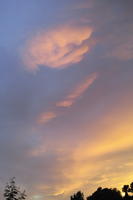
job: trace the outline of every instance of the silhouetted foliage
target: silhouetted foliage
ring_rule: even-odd
[[[133,194],[133,181],[130,185],[130,192],[132,192]]]
[[[120,191],[115,188],[113,189],[103,188],[103,190],[100,186],[91,196],[87,197],[87,200],[122,200],[122,197]]]
[[[129,187],[129,185],[124,185],[122,189],[122,190],[125,194],[125,197],[128,197]]]
[[[133,181],[130,185],[129,192],[132,193],[133,193]]]
[[[4,196],[6,200],[25,200],[26,198],[26,196],[25,191],[21,192],[19,187],[17,187],[15,182],[15,178],[13,176],[12,180],[11,178],[9,183],[7,183],[7,184],[4,191]]]
[[[122,199],[127,200],[133,200],[133,196],[129,195],[129,193],[132,194],[133,192],[133,182],[129,185],[124,185],[122,189],[122,190],[125,194],[124,198]]]
[[[86,198],[88,200],[133,200],[133,182],[129,185],[124,185],[122,188],[122,192],[126,193],[125,194],[123,197],[121,193],[117,188],[104,188],[100,187],[91,195]],[[80,191],[79,190],[78,192],[69,198],[72,200],[84,200],[84,194]]]
[[[131,185],[124,185],[122,188],[122,192],[126,193],[125,194],[124,197],[122,196],[120,191],[116,188],[104,188],[100,187],[91,195],[86,198],[86,200],[133,200],[133,182],[129,184]],[[21,192],[19,187],[17,185],[16,187],[15,178],[13,177],[5,187],[4,194],[5,200],[25,200],[26,198],[26,196],[25,191]],[[78,191],[78,192],[71,196],[70,199],[71,200],[85,200],[84,195],[81,191]]]
[[[72,196],[71,195],[71,200],[84,200],[84,194],[80,191],[77,192],[77,193]]]

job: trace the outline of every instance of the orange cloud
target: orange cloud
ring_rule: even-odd
[[[56,103],[56,106],[59,107],[69,107],[73,105],[74,102],[75,104],[75,102],[88,88],[89,87],[91,86],[98,76],[98,73],[94,73],[90,75],[89,75],[87,79],[75,88],[64,100]]]
[[[55,118],[56,118],[56,113],[52,112],[43,112],[45,113],[41,113],[38,118],[37,121],[38,124],[43,124],[48,122]]]
[[[80,62],[83,58],[86,53],[90,51],[91,46],[84,41],[88,40],[91,36],[93,30],[89,27],[81,27],[65,26],[63,27],[58,27],[58,28],[46,31],[42,31],[42,32],[34,36],[27,44],[25,49],[24,50],[23,58],[24,62],[29,69],[32,70],[36,70],[40,65],[52,67],[50,68],[59,68],[66,67],[74,63]]]

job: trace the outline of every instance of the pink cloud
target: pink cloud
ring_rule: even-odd
[[[86,78],[86,79],[70,92],[71,93],[67,95],[64,99],[65,100],[60,101],[55,104],[56,107],[70,107],[77,101],[79,97],[83,95],[83,94],[93,83],[97,78],[98,77],[98,73],[93,73]],[[41,125],[41,124],[45,124],[49,122],[57,117],[61,114],[59,110],[56,110],[56,113],[55,111],[43,112],[38,116],[36,122]]]
[[[82,27],[66,26],[60,26],[60,27],[46,31],[42,31],[34,36],[33,38],[29,39],[28,43],[26,44],[26,48],[24,49],[23,58],[25,65],[31,70],[35,70],[40,66],[38,65],[47,66],[53,68],[60,68],[70,66],[71,64],[80,62],[83,58],[85,54],[89,52],[91,47],[86,41],[90,39],[92,32],[92,28],[91,28],[87,26]]]
[[[45,112],[41,113],[38,117],[37,122],[39,124],[44,124],[50,121],[55,118],[56,118],[56,113],[52,112]]]
[[[98,77],[98,73],[94,73],[90,75],[89,75],[86,80],[85,80],[75,88],[74,89],[66,98],[62,101],[57,102],[56,105],[58,107],[68,107],[72,106],[81,95],[90,87],[97,78]]]

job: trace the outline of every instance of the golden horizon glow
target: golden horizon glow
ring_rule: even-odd
[[[130,122],[133,120],[131,114],[125,121],[125,117],[122,116],[121,113],[122,111],[118,110],[120,116],[122,117],[117,119],[114,124],[114,115],[113,111],[108,114],[101,119],[99,123],[108,125],[107,126],[108,133],[105,129],[104,133],[101,127],[101,131],[100,129],[93,130],[93,132],[97,131],[100,135],[91,139],[90,140],[89,136],[81,140],[76,147],[69,146],[69,142],[65,147],[64,144],[57,145],[52,147],[57,153],[58,157],[58,167],[60,168],[61,180],[64,181],[61,185],[59,181],[56,186],[55,191],[52,195],[55,196],[66,195],[66,196],[70,194],[74,191],[81,189],[87,194],[86,187],[86,179],[91,180],[94,173],[99,179],[94,181],[96,186],[109,187],[116,187],[121,188],[123,184],[129,184],[126,182],[127,178],[125,177],[119,177],[119,173],[123,173],[123,169],[130,169],[131,169],[133,165],[133,161],[127,162],[131,155],[129,155],[126,160],[124,164],[121,152],[126,151],[133,146],[133,138],[132,131],[133,133],[133,128]],[[35,149],[33,153],[31,152],[30,156],[41,156],[46,154],[47,150],[46,145],[41,145],[40,150]],[[131,182],[133,177],[131,171],[129,170],[128,177],[129,183]],[[86,133],[90,131],[88,126],[86,125],[82,131]],[[117,165],[116,169],[121,171],[117,174],[114,170],[114,166]],[[110,122],[110,116],[113,119]],[[124,133],[128,131],[128,135]],[[89,191],[94,191],[94,188]],[[120,121],[122,123],[122,127],[121,125]],[[111,129],[108,128],[111,127]],[[116,157],[113,156],[116,155]]]

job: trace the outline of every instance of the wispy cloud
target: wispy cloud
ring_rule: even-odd
[[[55,107],[54,110],[55,110],[56,107],[56,111],[51,111],[45,112],[40,113],[36,120],[37,124],[45,124],[51,121],[56,118],[61,114],[59,110],[58,111],[58,107],[66,107],[64,108],[71,107],[75,102],[76,104],[76,102],[83,94],[94,82],[97,78],[98,78],[99,74],[95,72],[90,75],[83,81],[74,88],[65,98],[63,98],[65,99],[55,103]]]
[[[133,58],[133,41],[128,39],[128,40],[121,44],[116,47],[112,51],[109,55],[108,53],[108,56],[112,56],[117,58],[118,59],[123,60],[121,61],[126,60],[124,61],[128,60],[132,60]]]
[[[48,122],[55,118],[56,118],[56,113],[54,112],[45,112],[41,113],[38,117],[37,122],[39,124],[43,124]]]
[[[36,70],[40,65],[45,66],[47,66],[53,68],[59,68],[66,67],[74,63],[80,62],[83,58],[86,53],[90,51],[91,45],[90,45],[86,42],[85,41],[90,39],[92,32],[92,28],[87,26],[82,27],[66,26],[60,26],[60,27],[46,31],[42,31],[34,36],[26,45],[26,47],[23,54],[23,59],[27,67],[31,70]]]
[[[62,101],[57,102],[56,105],[58,107],[68,107],[72,106],[81,95],[90,87],[97,78],[98,77],[98,73],[94,73],[90,75],[87,78],[75,88],[73,90],[66,98]]]

